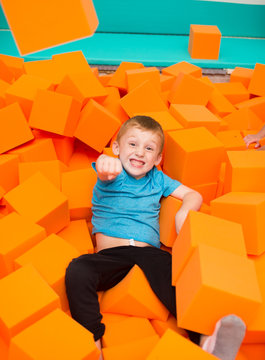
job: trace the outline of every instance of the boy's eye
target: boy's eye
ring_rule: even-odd
[[[153,151],[153,149],[154,148],[150,147],[145,148],[149,151]]]
[[[129,143],[129,145],[134,147],[135,145],[135,143],[131,143],[133,142]]]

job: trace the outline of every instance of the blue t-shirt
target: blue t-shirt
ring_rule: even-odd
[[[143,177],[138,180],[128,174],[124,169],[114,180],[108,181],[102,181],[98,179],[93,191],[92,206],[92,214],[93,234],[98,233],[113,237],[131,239],[148,243],[156,247],[160,247],[159,222],[160,200],[162,196],[166,197],[172,193],[182,183],[172,179],[155,167]],[[91,164],[95,170],[95,163]]]

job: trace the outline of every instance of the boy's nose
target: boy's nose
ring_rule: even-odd
[[[136,155],[141,156],[145,155],[144,154],[144,149],[140,147],[137,147],[136,151]]]

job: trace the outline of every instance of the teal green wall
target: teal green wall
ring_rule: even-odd
[[[94,0],[94,4],[99,20],[99,26],[96,32],[133,33],[174,34],[189,34],[189,30],[190,24],[198,24],[217,25],[223,36],[250,37],[265,37],[265,5],[249,5],[225,3],[193,0]],[[8,25],[0,5],[0,29],[8,29]]]

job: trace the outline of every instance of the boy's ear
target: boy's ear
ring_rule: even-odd
[[[114,141],[112,145],[112,150],[114,155],[118,156],[119,154],[119,145],[117,141]]]
[[[159,165],[162,159],[162,153],[158,155],[157,160],[156,160],[154,165],[157,166]]]

